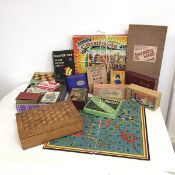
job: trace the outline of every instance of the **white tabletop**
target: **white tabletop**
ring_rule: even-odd
[[[15,99],[18,94],[26,88],[27,84],[23,84],[11,92],[0,101],[0,138],[1,142],[0,147],[0,174],[6,175],[7,174],[22,174],[27,175],[42,174],[47,174],[51,173],[58,174],[84,174],[97,174],[104,175],[123,174],[121,175],[129,174],[133,174],[137,175],[144,174],[175,174],[175,156],[165,124],[160,109],[159,109],[154,112],[146,109],[146,118],[147,122],[148,136],[150,155],[150,159],[149,161],[115,157],[108,156],[78,153],[61,151],[42,149],[42,145],[31,148],[26,150],[22,150],[19,140],[17,129],[15,113],[16,113],[15,103]]]

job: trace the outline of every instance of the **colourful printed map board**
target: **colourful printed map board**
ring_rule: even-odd
[[[98,117],[90,115],[85,114],[81,113],[84,118],[84,128],[83,132],[64,137],[51,141],[44,145],[44,148],[49,149],[54,149],[70,151],[99,154],[131,158],[149,160],[149,153],[147,135],[146,124],[145,117],[144,108],[138,104],[134,103],[130,101],[124,101],[121,108],[119,113],[116,119],[109,119],[102,117]]]

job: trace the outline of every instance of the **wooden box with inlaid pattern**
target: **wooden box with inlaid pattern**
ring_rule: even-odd
[[[79,113],[71,101],[64,101],[53,104],[34,109],[16,114],[16,118],[19,136],[23,150],[43,143],[44,143],[54,139],[82,131],[83,127],[83,120]]]

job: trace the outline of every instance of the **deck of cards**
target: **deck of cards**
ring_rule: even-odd
[[[57,100],[60,93],[61,92],[46,92],[42,99],[41,100],[42,103],[55,103]]]
[[[38,88],[45,89],[50,91],[54,91],[54,90],[58,89],[58,88],[60,85],[60,83],[45,81],[41,82],[38,86]]]

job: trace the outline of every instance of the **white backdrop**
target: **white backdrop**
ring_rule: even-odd
[[[140,24],[163,25],[168,25],[168,30],[166,44],[160,78],[159,89],[163,94],[161,104],[161,108],[164,118],[166,118],[175,63],[175,26],[173,18],[175,15],[173,0],[166,1],[164,0],[149,0],[145,1],[137,0],[125,0],[121,1],[113,0],[74,0],[72,1],[66,0],[0,0],[0,84],[0,99],[10,91],[19,85],[25,82],[28,82],[35,71],[53,71],[51,52],[54,50],[71,49],[72,47],[72,41],[71,39],[74,34],[96,34],[98,30],[111,34],[116,34],[127,33],[129,23],[130,24]]]

